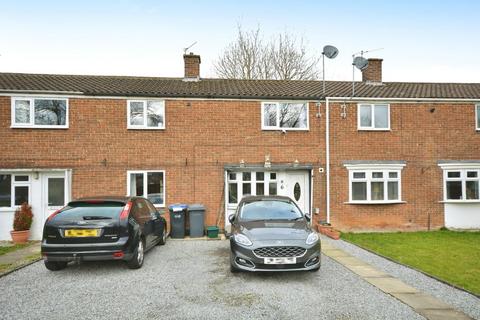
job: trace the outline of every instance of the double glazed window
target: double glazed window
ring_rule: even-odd
[[[353,169],[349,171],[349,181],[350,187],[349,198],[349,202],[356,203],[384,203],[401,202],[401,170],[383,169],[359,170]]]
[[[228,172],[227,180],[228,186],[228,204],[237,204],[243,196],[254,195],[277,195],[277,172],[267,172],[253,171],[251,172]]]
[[[38,98],[12,98],[12,108],[11,112],[12,116],[12,127],[27,127],[50,128],[68,128],[68,99]]]
[[[308,103],[304,102],[293,102],[289,103],[277,102],[264,102],[262,105],[262,129],[267,130],[308,130],[309,126],[308,119]]]
[[[475,106],[476,108],[476,113],[475,111],[476,119],[476,130],[480,131],[480,104],[479,104]]]
[[[358,104],[358,130],[390,130],[390,109],[388,104]]]
[[[128,123],[127,127],[131,129],[165,129],[165,105],[163,100],[132,100],[128,102],[127,109],[127,113]]]
[[[460,169],[456,170],[444,170],[444,179],[445,183],[444,186],[445,190],[444,197],[447,202],[451,200],[456,201],[480,200],[479,192],[480,174],[480,169],[465,169],[461,170]]]
[[[165,171],[128,171],[127,175],[128,177],[128,195],[133,196],[141,196],[146,198],[150,200],[154,205],[159,206],[165,206]]]
[[[22,205],[24,202],[30,203],[30,177],[27,175],[17,174],[19,175],[4,174],[0,174],[0,207],[7,207],[9,208]]]

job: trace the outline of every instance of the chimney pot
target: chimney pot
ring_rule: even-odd
[[[381,84],[382,82],[382,63],[383,59],[373,58],[369,58],[368,61],[369,63],[366,69],[362,71],[362,81],[367,83],[374,84]]]
[[[185,54],[183,55],[184,61],[184,80],[189,81],[195,80],[199,80],[200,76],[200,64],[201,62],[200,55],[196,55],[192,52],[188,53],[190,54]]]

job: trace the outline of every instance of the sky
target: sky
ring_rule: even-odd
[[[341,51],[336,59],[326,61],[326,80],[352,80],[352,53],[381,48],[383,49],[364,54],[366,58],[383,58],[383,81],[436,82],[480,82],[480,0],[362,1],[323,0],[313,1],[254,0],[226,1],[191,0],[171,1],[123,0],[43,1],[0,0],[0,72],[122,75],[176,77],[183,77],[183,49],[196,41],[190,51],[201,55],[201,77],[215,77],[213,63],[229,43],[235,40],[238,24],[245,30],[261,29],[266,39],[287,32],[305,40],[310,54],[320,57],[324,45],[334,45]],[[360,72],[356,70],[356,80],[361,78]]]

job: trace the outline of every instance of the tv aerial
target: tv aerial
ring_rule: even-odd
[[[359,69],[360,71],[364,71],[368,66],[369,63],[367,59],[363,57],[364,54],[375,51],[381,50],[384,48],[376,48],[378,49],[362,50],[352,55],[353,62],[352,63],[352,97],[355,96],[355,68]]]
[[[187,54],[187,51],[191,48],[196,44],[197,44],[197,41],[194,42],[189,46],[185,48],[183,48],[184,52],[184,54]]]
[[[325,85],[325,57],[327,57],[329,59],[333,59],[338,56],[339,51],[337,48],[331,45],[327,45],[325,46],[324,46],[322,54],[322,67],[323,87],[323,96],[325,97],[326,90]]]

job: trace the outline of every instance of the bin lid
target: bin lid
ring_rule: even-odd
[[[182,211],[188,208],[188,205],[184,204],[173,204],[169,206],[169,209],[173,211],[174,212]]]
[[[202,204],[193,204],[188,206],[189,211],[196,211],[205,210],[205,206]]]

